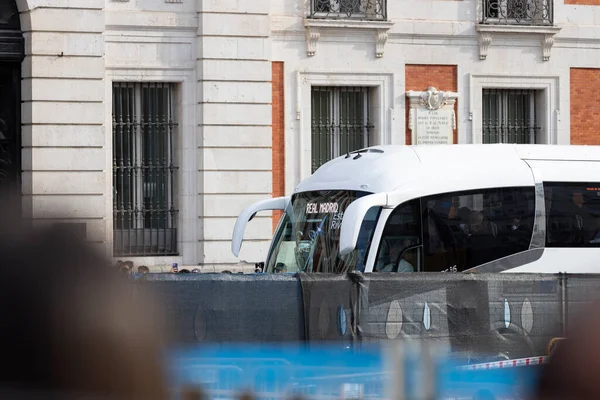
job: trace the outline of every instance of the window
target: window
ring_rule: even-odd
[[[370,113],[370,89],[366,87],[333,87],[313,86],[311,96],[312,103],[311,114],[311,130],[312,172],[314,173],[320,166],[334,158],[347,153],[367,147],[370,143],[370,136],[372,128]]]
[[[422,202],[423,216],[424,271],[436,272],[450,270],[463,271],[528,249],[531,241],[535,211],[534,187],[529,188],[503,188],[444,194],[424,198]]]
[[[510,89],[483,89],[482,101],[483,127],[483,143],[498,143],[535,144],[540,130],[537,120],[537,111],[536,90]]]
[[[352,18],[372,20],[386,20],[387,16],[387,0],[310,0],[310,18]]]
[[[547,228],[546,247],[600,247],[600,182],[596,183],[545,183],[545,193]]]
[[[175,119],[174,106],[175,85],[167,83],[113,83],[113,199],[114,254],[118,256],[140,256],[177,255],[177,232],[176,185],[175,132],[178,126]]]
[[[274,236],[273,244],[268,255],[265,272],[270,273],[294,273],[298,272],[333,273],[343,273],[356,270],[364,272],[364,265],[368,256],[368,251],[380,212],[382,207],[373,207],[366,214],[360,229],[356,249],[349,254],[342,257],[339,254],[339,244],[341,224],[345,210],[353,201],[371,193],[348,191],[318,191],[295,194],[292,198],[290,206],[286,210]]]
[[[408,203],[400,205],[393,211],[388,220],[383,232],[378,254],[373,271],[376,272],[413,272],[421,270],[421,231],[420,204],[419,200],[415,200]]]
[[[552,25],[553,21],[553,0],[482,0],[483,4],[483,23],[514,25]]]

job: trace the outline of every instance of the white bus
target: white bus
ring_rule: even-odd
[[[238,257],[247,223],[261,210],[284,210],[276,230],[264,266],[266,273],[303,272],[343,273],[348,271],[375,272],[459,272],[594,273],[600,270],[600,146],[474,144],[469,145],[411,146],[377,146],[353,152],[329,161],[296,187],[292,196],[261,201],[245,209],[236,221],[232,241],[232,252]]]

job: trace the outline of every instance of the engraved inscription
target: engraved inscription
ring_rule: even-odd
[[[453,143],[453,109],[447,109],[429,110],[427,109],[416,109],[416,144],[422,145],[451,144]]]

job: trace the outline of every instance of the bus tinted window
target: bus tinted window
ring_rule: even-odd
[[[504,188],[450,193],[424,198],[422,204],[424,259],[424,270],[433,272],[446,271],[461,271],[517,253],[528,249],[531,241],[535,213],[534,188]]]
[[[600,247],[600,183],[544,183],[545,189],[546,215],[546,247]]]
[[[415,272],[421,270],[420,249],[416,250],[409,250],[421,244],[420,211],[420,205],[418,199],[408,203],[402,204],[395,209],[387,220],[382,236],[376,261],[373,270],[375,272]]]

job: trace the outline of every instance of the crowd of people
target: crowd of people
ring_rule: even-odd
[[[129,277],[139,277],[150,273],[150,268],[145,265],[141,265],[135,268],[135,263],[130,260],[125,261],[119,260],[115,263],[114,268],[117,273]],[[199,268],[195,268],[190,271],[189,269],[178,269],[177,264],[173,264],[169,272],[172,273],[199,273],[201,272]]]
[[[118,260],[114,267],[118,273],[129,276],[137,274],[138,275],[143,275],[151,272],[147,266],[143,265],[138,266],[136,273],[135,269],[135,265],[133,261],[124,261]]]

